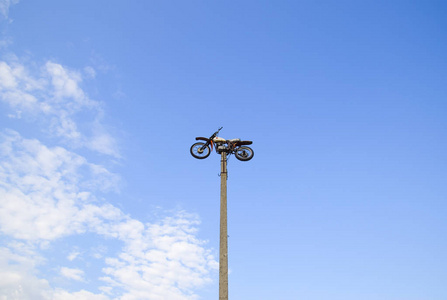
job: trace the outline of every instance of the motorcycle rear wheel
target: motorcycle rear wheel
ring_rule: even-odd
[[[198,142],[198,143],[193,144],[190,149],[190,152],[192,156],[198,159],[204,159],[206,158],[210,155],[211,151],[209,146],[207,145],[202,151],[202,147],[206,144],[202,142]]]
[[[236,149],[234,153],[236,158],[241,161],[248,161],[252,159],[254,155],[254,151],[249,147],[244,146]]]

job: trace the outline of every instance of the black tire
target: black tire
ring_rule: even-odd
[[[190,149],[190,152],[192,156],[198,159],[204,159],[208,157],[210,155],[211,151],[209,146],[207,145],[204,150],[203,149],[201,153],[200,150],[205,144],[206,143],[200,142],[197,143],[193,144]]]
[[[238,160],[243,161],[248,161],[252,159],[254,155],[254,151],[249,147],[248,147],[242,146],[244,147],[240,147],[235,150],[235,156]]]

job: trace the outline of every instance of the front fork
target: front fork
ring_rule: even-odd
[[[203,151],[208,147],[206,146],[211,145],[211,152],[213,149],[213,144],[212,139],[211,141],[207,141],[202,147],[197,150],[199,154],[203,153]]]

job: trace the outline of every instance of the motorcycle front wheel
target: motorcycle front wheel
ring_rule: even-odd
[[[190,149],[190,152],[192,156],[198,159],[204,159],[208,157],[210,155],[211,151],[209,146],[207,144],[204,148],[205,143],[201,142],[199,142],[194,144],[193,144]]]
[[[254,151],[249,147],[244,146],[236,149],[234,154],[237,159],[241,161],[248,161],[252,159],[254,155]]]

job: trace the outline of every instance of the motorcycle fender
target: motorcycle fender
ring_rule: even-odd
[[[210,138],[200,137],[196,137],[195,139],[197,140],[208,141],[209,139]],[[211,151],[213,151],[213,141],[211,140],[209,141],[211,146]]]
[[[201,140],[208,141],[208,138],[202,137],[198,137],[194,138],[197,140]]]

